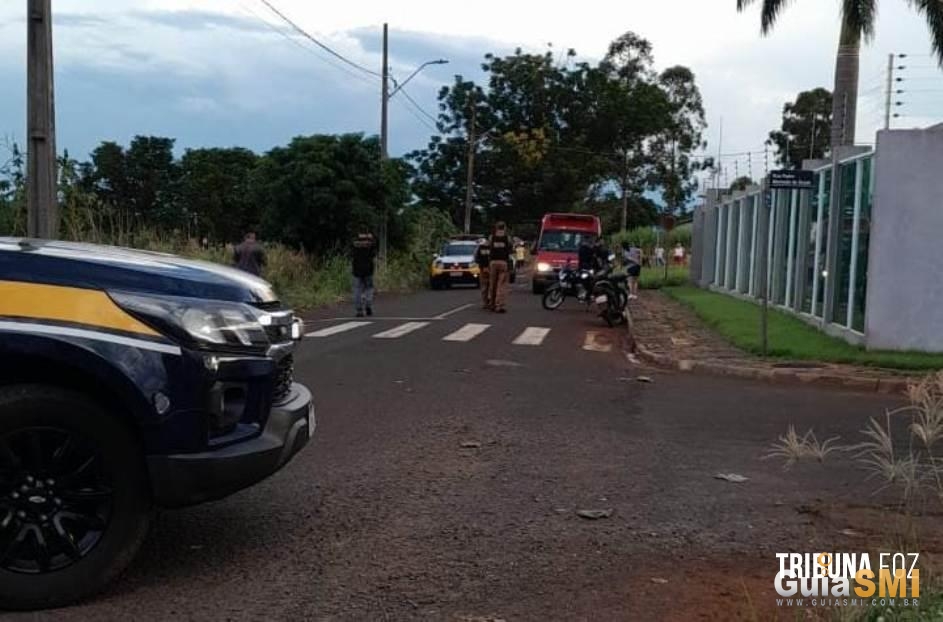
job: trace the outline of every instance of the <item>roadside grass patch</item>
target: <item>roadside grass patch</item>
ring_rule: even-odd
[[[643,267],[639,280],[639,289],[656,290],[665,287],[675,287],[685,285],[689,282],[689,270],[687,266],[681,266],[669,265],[667,275],[667,281],[665,278],[665,270],[664,266],[649,267]]]
[[[943,355],[909,351],[870,351],[829,336],[798,319],[771,307],[769,311],[768,350],[771,357],[820,361],[905,370],[930,370],[943,369]],[[665,287],[665,292],[694,311],[704,322],[738,347],[753,354],[761,354],[760,318],[762,309],[756,304],[691,286]]]

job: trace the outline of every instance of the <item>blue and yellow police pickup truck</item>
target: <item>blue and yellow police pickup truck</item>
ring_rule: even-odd
[[[265,478],[285,465],[308,441],[314,430],[314,411],[309,390],[293,381],[293,349],[304,327],[279,301],[267,282],[231,268],[159,254],[92,245],[0,238],[0,609],[31,609],[57,606],[78,600],[102,588],[129,563],[144,540],[153,507],[180,507],[220,498]]]

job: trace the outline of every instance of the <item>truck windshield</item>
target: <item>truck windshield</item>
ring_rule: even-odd
[[[554,251],[559,252],[577,252],[581,243],[585,240],[591,244],[596,238],[594,234],[587,232],[555,230],[546,230],[541,235],[538,250]]]

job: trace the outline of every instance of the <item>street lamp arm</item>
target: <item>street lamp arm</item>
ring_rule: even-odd
[[[396,83],[396,85],[392,92],[391,91],[387,98],[391,98],[398,92],[412,79],[422,71],[426,66],[432,65],[447,64],[449,61],[445,59],[437,59],[439,60],[428,61],[422,64],[416,69],[404,80],[400,83]]]

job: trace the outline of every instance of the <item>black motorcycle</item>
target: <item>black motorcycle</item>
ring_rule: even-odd
[[[595,277],[591,296],[599,314],[610,327],[620,324],[626,320],[625,312],[628,300],[627,274],[613,274],[613,267],[614,255],[609,255],[607,264],[593,276]]]
[[[591,303],[591,294],[594,284],[594,276],[592,271],[586,270],[574,269],[570,264],[560,271],[558,281],[546,287],[543,295],[542,302],[543,307],[548,310],[555,310],[559,308],[567,297],[574,297],[581,303],[588,307]]]

